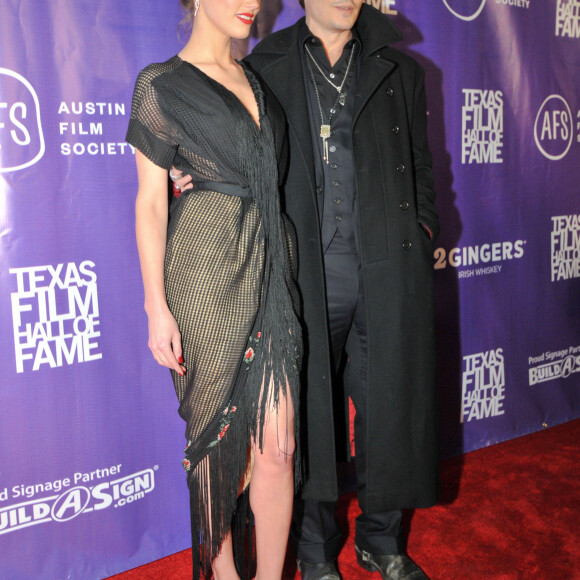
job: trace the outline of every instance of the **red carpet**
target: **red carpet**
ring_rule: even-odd
[[[442,463],[442,490],[440,502],[436,507],[407,514],[408,535],[408,552],[432,580],[486,579],[501,580],[567,580],[580,579],[580,419],[556,427],[447,460]],[[355,494],[347,494],[340,499],[340,518],[348,537],[339,559],[339,568],[345,580],[377,580],[381,576],[361,570],[354,556],[354,536],[353,521],[359,512]],[[117,580],[185,580],[191,577],[189,552],[185,551],[111,578]],[[293,558],[289,553],[284,580],[300,579]]]

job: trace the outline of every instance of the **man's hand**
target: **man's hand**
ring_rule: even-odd
[[[178,170],[172,166],[171,170],[169,171],[169,175],[173,183],[174,195],[179,196],[182,192],[193,188],[192,178],[189,174],[183,175],[183,172]]]

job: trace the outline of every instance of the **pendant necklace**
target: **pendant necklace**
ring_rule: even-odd
[[[317,103],[321,119],[320,135],[323,143],[323,161],[329,164],[329,153],[327,140],[331,134],[331,123],[335,113],[338,104],[344,107],[348,93],[342,91],[348,77],[355,50],[355,44],[353,44],[344,77],[340,86],[335,85],[331,80],[327,78],[325,74],[314,58],[307,46],[304,47],[310,59],[306,58],[306,62],[314,88]],[[312,60],[324,79],[337,91],[338,95],[330,111],[330,115],[327,124],[325,121],[323,111],[321,104],[319,92],[311,65],[309,60]]]

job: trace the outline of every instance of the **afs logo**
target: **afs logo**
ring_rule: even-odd
[[[570,106],[564,98],[559,95],[554,94],[546,98],[540,107],[536,117],[534,128],[534,136],[536,144],[541,153],[548,159],[553,160],[560,160],[566,156],[570,149],[574,140],[574,120]],[[579,116],[578,124],[580,133],[580,118]]]
[[[41,125],[39,99],[34,89],[27,79],[15,72],[4,68],[0,68],[0,121],[0,173],[21,170],[34,164],[41,159],[45,151],[45,143]]]
[[[476,19],[481,13],[486,4],[486,0],[442,0],[449,11],[458,18],[465,21],[471,21]]]

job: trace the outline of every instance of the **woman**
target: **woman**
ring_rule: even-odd
[[[248,519],[242,505],[248,495],[256,526],[257,580],[281,578],[291,514],[294,483],[294,415],[298,399],[298,368],[301,352],[301,333],[295,310],[297,293],[292,278],[288,236],[280,213],[277,162],[283,162],[284,120],[280,105],[245,66],[231,59],[230,41],[246,37],[259,8],[258,0],[180,0],[194,16],[191,37],[181,52],[166,62],[147,66],[139,75],[135,89],[127,140],[135,146],[139,184],[136,206],[136,230],[149,324],[149,344],[156,362],[171,369],[188,442],[184,460],[190,493],[195,578],[212,570],[215,580],[240,579],[240,547],[231,530],[241,530]],[[167,173],[172,165],[193,176],[194,188],[171,200],[168,222]]]

